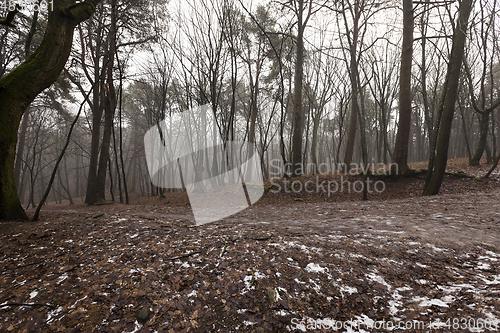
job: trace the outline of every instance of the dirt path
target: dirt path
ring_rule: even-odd
[[[0,316],[0,331],[21,332],[227,332],[232,331],[265,332],[312,331],[319,326],[341,325],[346,321],[355,320],[337,332],[381,332],[390,325],[404,325],[411,332],[443,331],[464,332],[489,332],[500,328],[500,191],[385,201],[258,205],[218,222],[196,227],[188,208],[140,205],[113,205],[88,208],[83,206],[53,208],[37,223],[0,223]],[[151,314],[143,327],[136,320],[136,312],[141,305],[150,308]]]

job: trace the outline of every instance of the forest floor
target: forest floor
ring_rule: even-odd
[[[498,172],[488,180],[447,175],[441,195],[429,197],[420,196],[425,176],[385,182],[385,192],[371,194],[368,201],[360,201],[360,193],[327,195],[323,193],[272,192],[271,187],[257,204],[237,214],[213,223],[196,226],[185,193],[168,193],[165,199],[142,198],[129,205],[115,203],[90,207],[82,204],[46,206],[37,222],[0,222],[0,332],[283,332],[327,331],[350,332],[492,332],[500,329],[500,180]],[[469,168],[464,160],[452,160],[448,170],[480,177],[489,167]]]

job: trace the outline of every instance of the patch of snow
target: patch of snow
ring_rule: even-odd
[[[48,312],[46,322],[47,325],[51,323],[55,318],[54,317],[58,315],[58,314],[62,312],[63,308],[64,307],[60,306],[55,309],[51,311]]]
[[[401,288],[396,288],[392,295],[393,300],[389,300],[389,311],[392,316],[394,316],[399,310],[398,308],[403,306],[403,304],[400,300],[402,299],[402,296],[398,293],[400,292],[412,290],[412,288],[410,287],[399,287]]]
[[[342,286],[340,286],[340,290],[341,292],[345,292],[351,295],[351,294],[355,293],[359,293],[358,292],[357,288],[348,286],[346,285]]]
[[[245,276],[244,280],[243,281],[245,284],[245,286],[241,292],[242,296],[243,295],[252,289],[255,289],[255,285],[253,283],[254,281],[267,277],[266,275],[261,273],[257,271],[250,275]]]
[[[36,291],[32,291],[30,294],[30,299],[32,299],[38,295],[38,292]]]
[[[499,260],[496,258],[485,256],[480,256],[476,259],[481,260],[486,260],[495,261],[495,262]]]
[[[141,323],[140,325],[136,320],[134,329],[130,332],[128,333],[135,333],[139,331],[142,327]]]
[[[69,305],[69,309],[73,309],[76,305],[79,302],[87,298],[88,297],[87,295],[82,298],[75,301],[75,303],[73,303],[70,307]],[[113,304],[110,309],[111,311],[114,307],[114,306]]]
[[[429,307],[433,305],[439,306],[442,307],[448,307],[448,303],[452,302],[455,298],[452,296],[445,296],[444,299],[430,299],[426,297],[421,297],[417,296],[412,299],[412,302],[420,302],[419,306],[422,307]]]
[[[494,257],[499,258],[500,256],[500,254],[495,253],[491,251],[486,251],[486,254],[491,256]]]
[[[500,284],[500,275],[493,275],[494,280],[489,280],[484,277],[485,276],[479,275],[479,277],[489,285],[492,284]]]
[[[406,232],[402,231],[397,231],[383,230],[379,230],[373,229],[374,232],[387,233],[399,234],[403,234]]]
[[[299,284],[304,284],[306,283],[299,280],[296,278],[295,277],[294,281]]]
[[[445,249],[439,248],[432,244],[428,244],[426,245],[435,251],[438,252],[442,252],[446,251]]]
[[[318,264],[310,263],[306,266],[305,270],[309,272],[322,273],[326,272],[325,271],[325,270],[328,271],[328,268],[319,266]]]
[[[480,263],[479,263],[477,267],[475,269],[487,270],[491,268],[490,264],[482,262]]]
[[[390,291],[392,287],[380,276],[374,273],[371,273],[366,275],[369,279],[373,281],[381,284],[387,287],[388,290]]]
[[[284,310],[278,310],[280,311],[276,311],[275,314],[275,315],[282,316],[286,316],[290,314],[288,311]]]
[[[68,278],[68,274],[66,273],[65,273],[59,277],[57,283],[58,284],[62,283],[62,282]]]

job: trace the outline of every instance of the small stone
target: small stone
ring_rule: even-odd
[[[274,288],[268,287],[266,290],[267,295],[270,302],[272,304],[276,302],[276,292]]]
[[[149,307],[146,307],[142,306],[138,309],[136,313],[136,318],[139,323],[143,324],[149,319],[150,315],[150,311]]]
[[[239,237],[236,235],[231,235],[229,239],[233,242],[237,241]]]

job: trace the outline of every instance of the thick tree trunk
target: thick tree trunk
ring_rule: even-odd
[[[90,17],[94,9],[95,1],[76,3],[65,0],[53,0],[54,8],[49,13],[47,27],[42,42],[35,52],[25,61],[0,80],[0,219],[17,220],[27,220],[27,216],[20,204],[15,184],[14,166],[17,138],[17,134],[23,113],[39,93],[51,85],[56,80],[63,68],[69,56],[72,44],[74,27],[80,22]]]
[[[94,203],[96,201],[97,181],[97,168],[98,164],[99,148],[101,127],[102,109],[99,100],[99,87],[101,81],[97,80],[94,86],[94,100],[92,114],[92,122],[91,139],[90,156],[88,177],[86,194],[85,203],[90,204]]]
[[[480,135],[479,142],[474,155],[470,161],[469,165],[474,166],[479,166],[481,157],[482,157],[485,149],[486,148],[487,138],[489,128],[489,124],[490,118],[489,119],[490,112],[483,111],[481,114],[480,123]]]
[[[397,170],[394,170],[399,174],[404,174],[408,172],[408,158],[409,140],[411,124],[411,74],[413,50],[413,33],[414,27],[413,4],[413,0],[403,0],[403,35],[401,61],[400,76],[399,107],[399,115],[398,130],[395,143],[393,163],[397,164]]]
[[[18,186],[17,187],[19,193],[21,188],[20,186],[21,180],[21,174],[22,160],[24,153],[25,141],[27,129],[29,121],[29,106],[26,110],[22,119],[21,130],[19,134],[19,141],[17,145],[17,150],[15,163],[14,176]]]
[[[97,175],[99,155],[99,150],[101,127],[101,122],[103,111],[101,100],[102,93],[101,84],[102,77],[100,65],[101,49],[101,40],[97,38],[96,43],[94,59],[94,73],[92,111],[92,121],[91,140],[90,155],[88,175],[85,203],[92,204],[96,202],[97,198]]]
[[[450,136],[455,106],[457,98],[459,80],[463,58],[467,27],[470,14],[474,0],[462,0],[459,10],[459,15],[457,25],[454,32],[452,49],[451,53],[450,62],[448,67],[447,80],[445,91],[443,110],[441,116],[441,123],[439,128],[435,159],[435,165],[430,178],[428,185],[424,191],[424,195],[433,195],[438,194],[445,173],[447,161]]]

